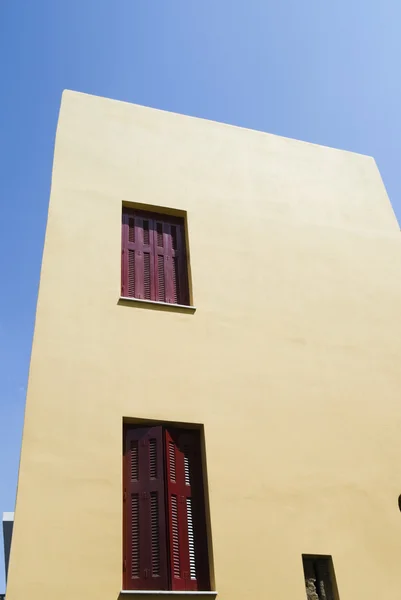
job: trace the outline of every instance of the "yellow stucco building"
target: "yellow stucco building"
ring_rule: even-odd
[[[397,501],[401,491],[401,337],[398,324],[401,302],[401,233],[373,158],[243,129],[68,91],[63,96],[56,140],[51,195],[30,370],[13,538],[8,578],[7,600],[116,600],[120,598],[192,597],[228,600],[305,600],[307,591],[311,600],[376,600],[380,596],[397,599],[401,593],[401,516]]]

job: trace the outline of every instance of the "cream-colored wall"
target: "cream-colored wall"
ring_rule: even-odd
[[[58,128],[51,197],[30,372],[7,600],[79,599],[116,600],[121,586],[121,426],[123,416],[203,423],[205,428],[216,585],[221,600],[305,600],[301,553],[332,554],[341,600],[377,600],[378,594],[397,599],[401,592],[401,516],[396,502],[401,490],[401,339],[399,321],[401,301],[401,242],[399,229],[373,158],[73,92],[64,92]],[[195,314],[118,304],[120,284],[120,226],[123,200],[187,210]]]

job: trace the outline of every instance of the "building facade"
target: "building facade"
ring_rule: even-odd
[[[223,600],[306,600],[376,600],[379,593],[396,599],[401,591],[401,516],[398,504],[401,487],[401,337],[397,326],[401,302],[401,252],[399,227],[373,158],[74,92],[64,92],[57,132],[51,194],[31,361],[7,595],[7,600],[114,600],[125,597],[217,597]]]

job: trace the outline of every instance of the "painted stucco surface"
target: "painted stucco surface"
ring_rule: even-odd
[[[341,600],[376,600],[378,594],[397,598],[401,589],[401,516],[396,502],[401,490],[401,339],[399,322],[401,301],[401,236],[374,159],[261,133],[72,92],[64,92],[58,128],[50,204],[30,372],[7,600],[71,600],[116,600],[121,589],[122,543],[121,458],[123,417],[204,423],[216,589],[221,600],[306,600],[301,553],[332,555]],[[121,210],[123,200],[187,211],[194,314],[120,303]]]

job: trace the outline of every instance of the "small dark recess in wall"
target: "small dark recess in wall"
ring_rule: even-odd
[[[303,555],[302,557],[305,581],[306,595],[307,600],[338,600],[338,595],[333,564],[331,556]]]

